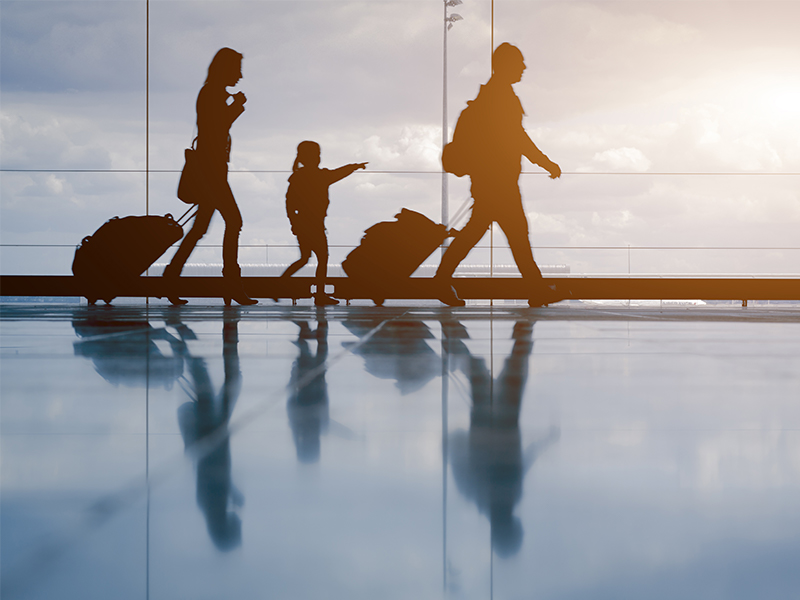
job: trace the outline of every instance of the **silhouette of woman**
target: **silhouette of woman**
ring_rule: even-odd
[[[231,299],[242,305],[250,305],[258,303],[246,295],[242,286],[240,268],[238,264],[238,242],[242,224],[242,218],[227,179],[231,145],[229,130],[233,123],[244,111],[245,95],[240,91],[232,95],[227,92],[226,88],[237,84],[242,77],[241,68],[243,55],[229,48],[222,48],[215,55],[209,67],[206,80],[199,93],[196,104],[198,134],[197,139],[197,155],[203,166],[208,194],[199,205],[193,225],[162,275],[171,281],[170,289],[174,290],[174,284],[181,272],[186,261],[198,242],[207,231],[214,212],[218,210],[225,221],[225,229],[223,241],[223,276],[225,280],[225,303],[229,305]],[[174,306],[188,303],[174,292],[167,297]]]
[[[303,141],[298,145],[297,156],[293,165],[286,197],[286,208],[293,234],[297,237],[302,257],[287,268],[281,277],[289,277],[307,264],[313,252],[317,257],[315,306],[338,305],[337,301],[324,292],[327,272],[328,245],[324,223],[329,203],[328,190],[330,185],[348,176],[358,169],[365,169],[368,163],[356,163],[343,166],[333,170],[319,168],[321,153],[320,145],[312,141]]]
[[[233,483],[229,423],[242,386],[242,375],[238,350],[238,329],[239,315],[238,308],[229,308],[223,316],[223,354],[224,382],[218,395],[214,389],[205,358],[191,355],[186,341],[198,338],[189,327],[177,319],[171,323],[178,331],[183,346],[176,351],[185,359],[191,400],[181,405],[178,410],[178,423],[184,443],[196,460],[196,499],[205,519],[209,535],[217,548],[223,551],[228,551],[240,545],[242,537],[241,522],[238,510],[243,505],[244,497]]]

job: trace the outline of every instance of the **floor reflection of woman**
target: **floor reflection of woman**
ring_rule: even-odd
[[[215,55],[209,67],[207,79],[199,93],[196,104],[197,118],[197,155],[203,166],[207,195],[200,203],[193,225],[164,271],[164,277],[169,280],[172,293],[167,297],[174,306],[188,303],[177,295],[174,284],[181,272],[186,261],[198,242],[207,231],[214,212],[219,211],[226,223],[223,241],[223,276],[225,280],[225,300],[228,305],[231,299],[242,305],[257,304],[256,300],[249,298],[244,291],[238,261],[238,249],[239,237],[242,226],[242,217],[227,180],[231,146],[229,131],[233,123],[245,110],[246,96],[240,91],[232,95],[225,88],[237,85],[242,77],[242,54],[228,48],[222,48]]]
[[[241,545],[241,521],[236,511],[243,503],[243,496],[233,484],[231,474],[231,457],[228,424],[241,388],[242,376],[239,363],[238,348],[238,314],[231,315],[226,312],[223,324],[223,359],[225,379],[219,394],[215,394],[204,358],[191,356],[186,348],[184,355],[194,399],[179,406],[178,417],[181,433],[187,448],[196,458],[197,502],[204,516],[210,537],[217,548],[226,551]],[[194,335],[187,326],[178,323],[178,330],[183,340],[194,339]]]

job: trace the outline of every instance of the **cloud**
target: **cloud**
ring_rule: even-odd
[[[596,171],[621,171],[644,172],[650,169],[652,162],[646,157],[642,151],[636,148],[628,147],[622,147],[602,151],[595,154],[592,159],[593,166],[596,166]]]
[[[143,45],[146,38],[145,7],[143,3],[129,2],[43,2],[29,1],[4,3],[0,32],[2,36],[2,53],[0,57],[0,81],[5,91],[65,92],[71,90],[99,91],[120,90],[125,91],[144,90],[146,73]]]
[[[3,131],[3,168],[33,168],[76,169],[84,168],[107,169],[112,167],[112,161],[108,148],[103,145],[92,135],[95,131],[96,124],[88,119],[61,118],[54,116],[42,115],[33,119],[3,113],[0,117]]]

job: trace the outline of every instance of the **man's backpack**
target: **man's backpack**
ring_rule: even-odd
[[[460,177],[471,173],[481,146],[480,141],[481,112],[476,100],[466,102],[467,106],[461,113],[457,121],[453,135],[453,140],[444,146],[442,156],[442,164],[445,171]]]

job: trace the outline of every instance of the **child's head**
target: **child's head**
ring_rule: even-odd
[[[300,164],[307,167],[315,168],[319,166],[321,150],[319,144],[313,141],[303,141],[298,145],[297,154],[292,170],[297,172]]]

